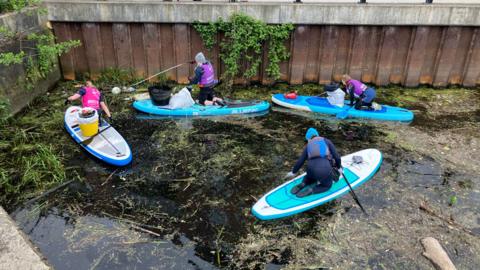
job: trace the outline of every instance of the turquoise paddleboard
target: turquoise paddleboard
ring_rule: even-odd
[[[253,215],[262,220],[268,220],[286,217],[309,210],[348,193],[350,189],[342,176],[339,181],[335,182],[329,190],[325,192],[311,195],[301,198],[291,193],[291,189],[302,181],[306,174],[303,174],[277,187],[269,192],[257,201],[252,209]],[[382,162],[382,155],[380,151],[376,149],[366,149],[342,157],[342,165],[344,169],[344,173],[348,180],[352,188],[356,188],[360,185],[372,178],[379,168]],[[363,160],[361,163],[353,163],[352,156],[361,156]]]
[[[199,104],[195,104],[191,107],[175,109],[170,109],[166,106],[155,106],[149,98],[145,100],[138,100],[133,103],[133,107],[139,111],[146,113],[155,115],[170,116],[212,116],[223,115],[244,114],[255,113],[265,111],[270,108],[270,104],[265,101],[261,101],[241,102],[231,103],[225,106],[204,106]]]

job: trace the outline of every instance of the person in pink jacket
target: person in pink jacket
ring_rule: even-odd
[[[91,81],[86,81],[85,86],[81,86],[79,90],[73,95],[67,98],[65,102],[65,105],[69,104],[70,102],[81,98],[82,103],[82,107],[89,107],[97,110],[99,117],[101,117],[103,111],[111,123],[111,113],[107,105],[105,104],[103,96],[99,90],[93,85]]]

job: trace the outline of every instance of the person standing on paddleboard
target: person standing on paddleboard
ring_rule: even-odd
[[[308,142],[299,158],[291,171],[285,176],[288,178],[293,177],[303,165],[306,160],[308,160],[306,174],[301,183],[292,188],[291,192],[298,197],[304,197],[313,194],[324,192],[330,189],[333,183],[334,177],[334,168],[341,172],[341,159],[337,152],[335,147],[331,141],[325,138],[319,136],[318,131],[314,128],[308,128],[305,138]]]
[[[346,91],[348,95],[349,93],[350,99],[350,105],[355,107],[356,110],[361,110],[363,106],[367,107],[367,110],[376,110],[373,106],[373,101],[376,95],[375,89],[371,87],[368,87],[360,81],[352,79],[349,75],[345,74],[342,77],[342,82],[346,87]]]
[[[65,105],[69,104],[72,101],[82,98],[82,107],[88,107],[96,109],[100,118],[103,110],[111,123],[111,113],[108,107],[104,101],[103,95],[101,93],[93,84],[91,81],[86,81],[85,86],[81,86],[77,93],[67,98],[65,102]]]
[[[214,70],[212,64],[207,60],[202,52],[199,52],[195,57],[195,61],[191,61],[194,63],[196,62],[197,65],[194,71],[195,75],[191,78],[189,78],[190,84],[198,84],[200,88],[199,101],[200,105],[219,105],[223,106],[225,105],[222,99],[216,97],[213,88],[218,82],[215,78]]]

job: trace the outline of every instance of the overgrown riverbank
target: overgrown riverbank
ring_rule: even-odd
[[[14,217],[42,252],[57,269],[66,269],[73,264],[82,268],[110,269],[122,266],[142,268],[166,266],[188,268],[293,268],[381,269],[404,268],[430,269],[430,263],[421,256],[420,237],[433,236],[440,240],[459,269],[474,269],[480,264],[479,183],[477,179],[479,155],[479,97],[478,90],[450,89],[445,90],[388,88],[379,90],[380,102],[415,109],[416,119],[411,125],[354,120],[339,121],[331,117],[292,111],[274,107],[268,115],[253,117],[230,117],[190,119],[164,119],[135,113],[131,107],[131,94],[112,95],[105,91],[110,106],[114,112],[115,126],[130,144],[134,155],[133,164],[124,168],[111,168],[92,159],[75,144],[62,128],[64,98],[73,92],[73,83],[62,83],[58,88],[38,101],[14,119],[3,129],[2,134],[26,134],[27,139],[16,144],[17,149],[29,149],[33,152],[15,152],[11,146],[1,158],[2,164],[8,164],[9,173],[25,174],[22,158],[40,157],[38,143],[49,149],[66,176],[61,179],[81,179],[67,188],[40,200],[30,207],[16,209]],[[368,217],[363,215],[349,195],[305,213],[277,221],[263,222],[256,220],[250,213],[250,208],[260,196],[283,181],[282,176],[289,171],[302,147],[304,131],[310,126],[316,126],[321,134],[331,139],[342,154],[372,147],[381,149],[385,161],[375,177],[357,190],[357,194],[368,212]],[[224,96],[242,99],[269,99],[270,94],[294,89],[304,94],[318,94],[322,90],[317,86],[290,87],[282,84],[271,87],[239,87]],[[28,192],[29,196],[10,195],[4,200],[10,208],[54,185],[51,174],[41,174],[34,178],[45,186],[30,185],[17,194]],[[47,163],[46,172],[51,173],[57,168]]]

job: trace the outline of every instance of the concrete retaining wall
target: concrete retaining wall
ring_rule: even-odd
[[[339,25],[397,25],[480,26],[480,2],[476,5],[462,4],[371,4],[361,5],[349,3],[311,3],[303,4],[266,2],[262,3],[248,3],[189,2],[137,1],[76,1],[46,0],[49,13],[48,19],[52,21],[91,22],[131,22],[174,23],[190,23],[196,21],[208,22],[216,20],[221,17],[228,18],[233,12],[242,12],[271,24],[288,23],[314,25],[318,24]]]
[[[46,79],[40,81],[31,89],[26,89],[22,83],[26,75],[26,64],[18,64],[9,66],[0,65],[0,96],[5,97],[9,100],[12,113],[17,113],[36,97],[40,94],[45,92],[55,84],[61,77],[60,70],[58,66],[52,71]],[[0,26],[4,26],[8,29],[16,32],[31,33],[38,32],[44,29],[47,19],[46,15],[40,15],[32,9],[28,9],[20,13],[12,13],[0,15]],[[18,52],[20,47],[19,41],[13,41],[6,39],[0,39],[0,51],[5,52],[11,51]],[[35,45],[31,42],[27,42],[23,41],[23,46],[30,47]],[[34,52],[29,53],[34,54]]]
[[[287,45],[291,54],[290,61],[281,64],[281,80],[294,84],[311,82],[324,84],[340,78],[342,74],[347,73],[366,82],[379,85],[398,84],[413,87],[422,84],[428,84],[439,87],[458,85],[473,87],[480,84],[480,5],[440,5],[398,4],[392,5],[370,4],[366,5],[346,4],[237,3],[113,1],[103,2],[81,1],[70,2],[55,0],[49,0],[47,5],[56,36],[61,40],[80,39],[84,45],[61,57],[63,76],[67,79],[75,79],[77,74],[87,72],[94,77],[107,67],[133,68],[141,75],[152,75],[161,70],[192,59],[197,51],[206,51],[198,34],[190,23],[196,20],[206,22],[216,20],[221,17],[226,18],[234,12],[240,11],[270,23],[292,22],[297,26]],[[192,67],[185,66],[167,74],[172,79],[185,84],[192,73]],[[252,80],[264,83],[272,83],[264,71],[269,59],[264,49],[262,67]],[[215,65],[217,72],[221,74],[224,68],[219,56],[219,48],[215,47],[208,55]]]
[[[1,206],[0,209],[0,269],[11,269],[34,270],[46,270],[51,269],[45,262],[45,261],[40,254],[32,245],[23,233],[17,227],[14,221],[9,216]]]

